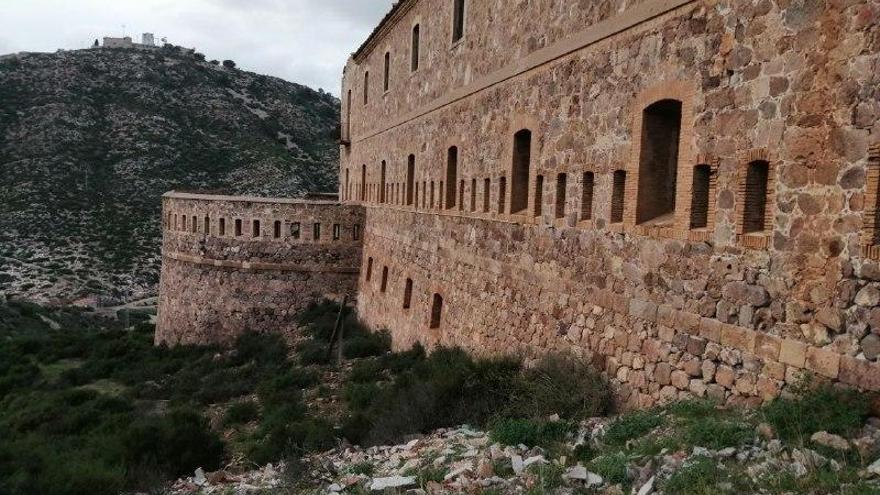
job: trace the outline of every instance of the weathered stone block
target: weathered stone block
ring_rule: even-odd
[[[807,346],[803,343],[789,339],[785,339],[781,341],[780,349],[779,362],[799,368],[804,368],[806,361],[806,356]]]
[[[834,351],[812,347],[808,347],[806,355],[806,369],[814,372],[818,374],[835,380],[839,376],[840,355]]]

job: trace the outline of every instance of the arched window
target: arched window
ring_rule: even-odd
[[[474,178],[471,183],[471,194],[470,203],[472,212],[477,212],[477,180]]]
[[[413,283],[412,279],[407,278],[405,284],[404,296],[403,303],[403,309],[410,309],[411,307],[412,292],[413,288]]]
[[[242,220],[240,219],[236,219],[235,222],[235,236],[238,237],[242,236]]]
[[[252,237],[256,238],[260,237],[261,232],[260,231],[260,220],[253,220],[252,225]]]
[[[341,225],[339,224],[333,224],[333,228],[332,232],[333,240],[340,240],[341,236]]]
[[[295,222],[290,224],[290,234],[293,239],[298,240],[300,239],[301,235],[301,223],[297,222]]]
[[[543,197],[544,179],[543,175],[536,176],[535,191],[534,216],[538,217],[542,216],[543,212]]]
[[[446,179],[445,205],[447,209],[454,209],[456,205],[456,185],[458,182],[458,149],[455,145],[448,149],[447,156]]]
[[[361,191],[360,198],[361,202],[366,201],[367,197],[366,169],[366,164],[362,164],[361,177]]]
[[[224,236],[226,235],[226,231],[225,218],[220,218],[219,221],[218,228],[219,232],[219,236]]]
[[[372,276],[373,258],[369,256],[366,269],[366,281],[370,281]]]
[[[411,57],[411,71],[416,71],[419,69],[420,59],[420,27],[418,24],[413,27],[412,32]]]
[[[638,191],[636,215],[636,223],[642,223],[651,221],[670,222],[675,210],[680,134],[681,130],[682,106],[680,101],[669,99],[656,102],[644,109],[642,114],[641,147],[638,181]]]
[[[465,184],[465,180],[463,179],[459,181],[458,202],[459,211],[464,211],[464,202]]]
[[[386,195],[387,191],[386,184],[386,161],[383,160],[381,163],[380,177],[379,198],[379,202],[384,204],[386,201]]]
[[[385,293],[387,290],[388,274],[389,270],[387,266],[383,267],[380,289],[381,293]]]
[[[567,188],[567,174],[563,173],[562,174],[558,174],[556,184],[556,198],[555,218],[560,219],[565,217]]]
[[[483,213],[489,213],[490,207],[490,194],[491,180],[488,178],[484,179],[483,192]]]
[[[204,225],[203,223],[204,230],[204,234],[206,235],[210,235],[210,217],[205,215],[204,220]]]
[[[352,91],[349,89],[347,93],[346,108],[346,119],[345,126],[346,132],[344,137],[344,141],[349,141],[351,134],[351,115],[352,95]]]
[[[278,240],[281,236],[282,230],[282,225],[281,221],[274,221],[273,230],[273,237]]]
[[[465,25],[465,0],[453,0],[454,5],[453,10],[453,24],[452,39],[453,43],[462,39],[464,35]]]
[[[191,228],[192,233],[196,233],[198,229],[198,225],[197,216],[193,215],[192,217]]]
[[[512,182],[511,213],[520,213],[527,209],[529,197],[529,184],[532,140],[532,133],[528,129],[517,132],[514,136],[512,174]]]
[[[694,166],[692,188],[690,229],[697,229],[706,228],[708,225],[710,198],[711,172],[711,166],[704,164]]]
[[[435,293],[433,296],[431,312],[430,325],[430,329],[438,329],[441,325],[443,305],[443,299],[440,295]]]
[[[763,232],[768,230],[768,217],[767,213],[768,201],[769,162],[762,160],[757,160],[748,164],[745,179],[743,201],[744,201],[742,222],[744,234]]]
[[[367,70],[364,75],[363,92],[363,102],[365,106],[368,104],[369,98],[369,78],[370,74]]]
[[[383,87],[383,91],[385,92],[389,91],[390,87],[390,52],[386,52],[384,58],[384,66]]]
[[[318,242],[321,238],[321,224],[319,223],[314,223],[313,226],[313,240]]]
[[[411,207],[414,203],[414,186],[415,164],[415,156],[411,154],[408,158],[407,166],[406,181],[406,204]]]
[[[499,177],[498,198],[498,214],[504,214],[506,209],[506,177]]]
[[[593,216],[593,202],[595,183],[595,177],[593,172],[584,172],[582,178],[581,207],[581,220],[592,220]]]
[[[610,219],[611,223],[619,223],[623,222],[626,181],[626,172],[622,170],[618,170],[614,172],[613,177],[611,205],[611,215]]]

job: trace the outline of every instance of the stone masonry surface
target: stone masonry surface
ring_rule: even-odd
[[[574,352],[593,360],[609,374],[626,404],[637,407],[693,395],[749,404],[772,398],[806,373],[869,390],[880,390],[880,272],[875,219],[880,162],[880,97],[880,2],[833,0],[701,0],[465,2],[464,37],[453,40],[454,2],[401,1],[346,66],[343,81],[343,141],[339,192],[345,203],[366,205],[366,233],[358,299],[359,314],[372,328],[389,328],[399,349],[415,343],[459,345],[478,353]],[[512,212],[520,150],[513,136],[530,131],[525,210]],[[678,131],[678,146],[671,154],[652,134],[669,137]],[[656,190],[659,163],[670,171]],[[637,216],[642,204],[657,214]]]
[[[294,316],[311,302],[327,298],[354,297],[361,254],[361,231],[364,221],[362,207],[343,206],[331,201],[304,201],[225,197],[170,193],[163,197],[163,262],[160,282],[159,313],[156,336],[157,343],[176,344],[227,344],[246,331],[274,331],[295,330]]]
[[[590,360],[607,373],[625,407],[641,407],[692,396],[750,405],[772,399],[807,374],[865,390],[880,391],[880,123],[880,0],[540,0],[528,2],[402,0],[347,63],[344,73],[339,204],[168,195],[165,199],[165,232],[159,342],[226,341],[246,328],[269,329],[284,323],[307,298],[356,291],[359,316],[372,328],[390,330],[395,347],[457,345],[479,354],[519,354],[534,358],[548,352],[571,352]],[[273,220],[311,215],[344,226],[341,241],[308,242],[312,220],[302,220],[302,240],[249,239],[253,217],[271,238]],[[212,217],[243,218],[244,238],[193,233],[192,218]],[[363,237],[350,235],[354,225],[363,225]]]

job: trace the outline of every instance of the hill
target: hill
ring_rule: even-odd
[[[0,292],[49,302],[68,302],[91,295],[111,301],[151,295],[157,282],[160,258],[160,194],[172,189],[222,191],[226,193],[296,197],[308,191],[335,190],[338,152],[334,134],[338,126],[339,102],[334,96],[304,86],[206,61],[202,55],[170,45],[160,49],[100,49],[42,54],[22,54],[0,59],[0,168],[3,178],[0,190]]]

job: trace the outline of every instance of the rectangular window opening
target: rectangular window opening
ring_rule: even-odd
[[[560,219],[564,218],[565,216],[567,196],[567,174],[563,173],[557,176],[556,189],[556,199],[555,218]]]

